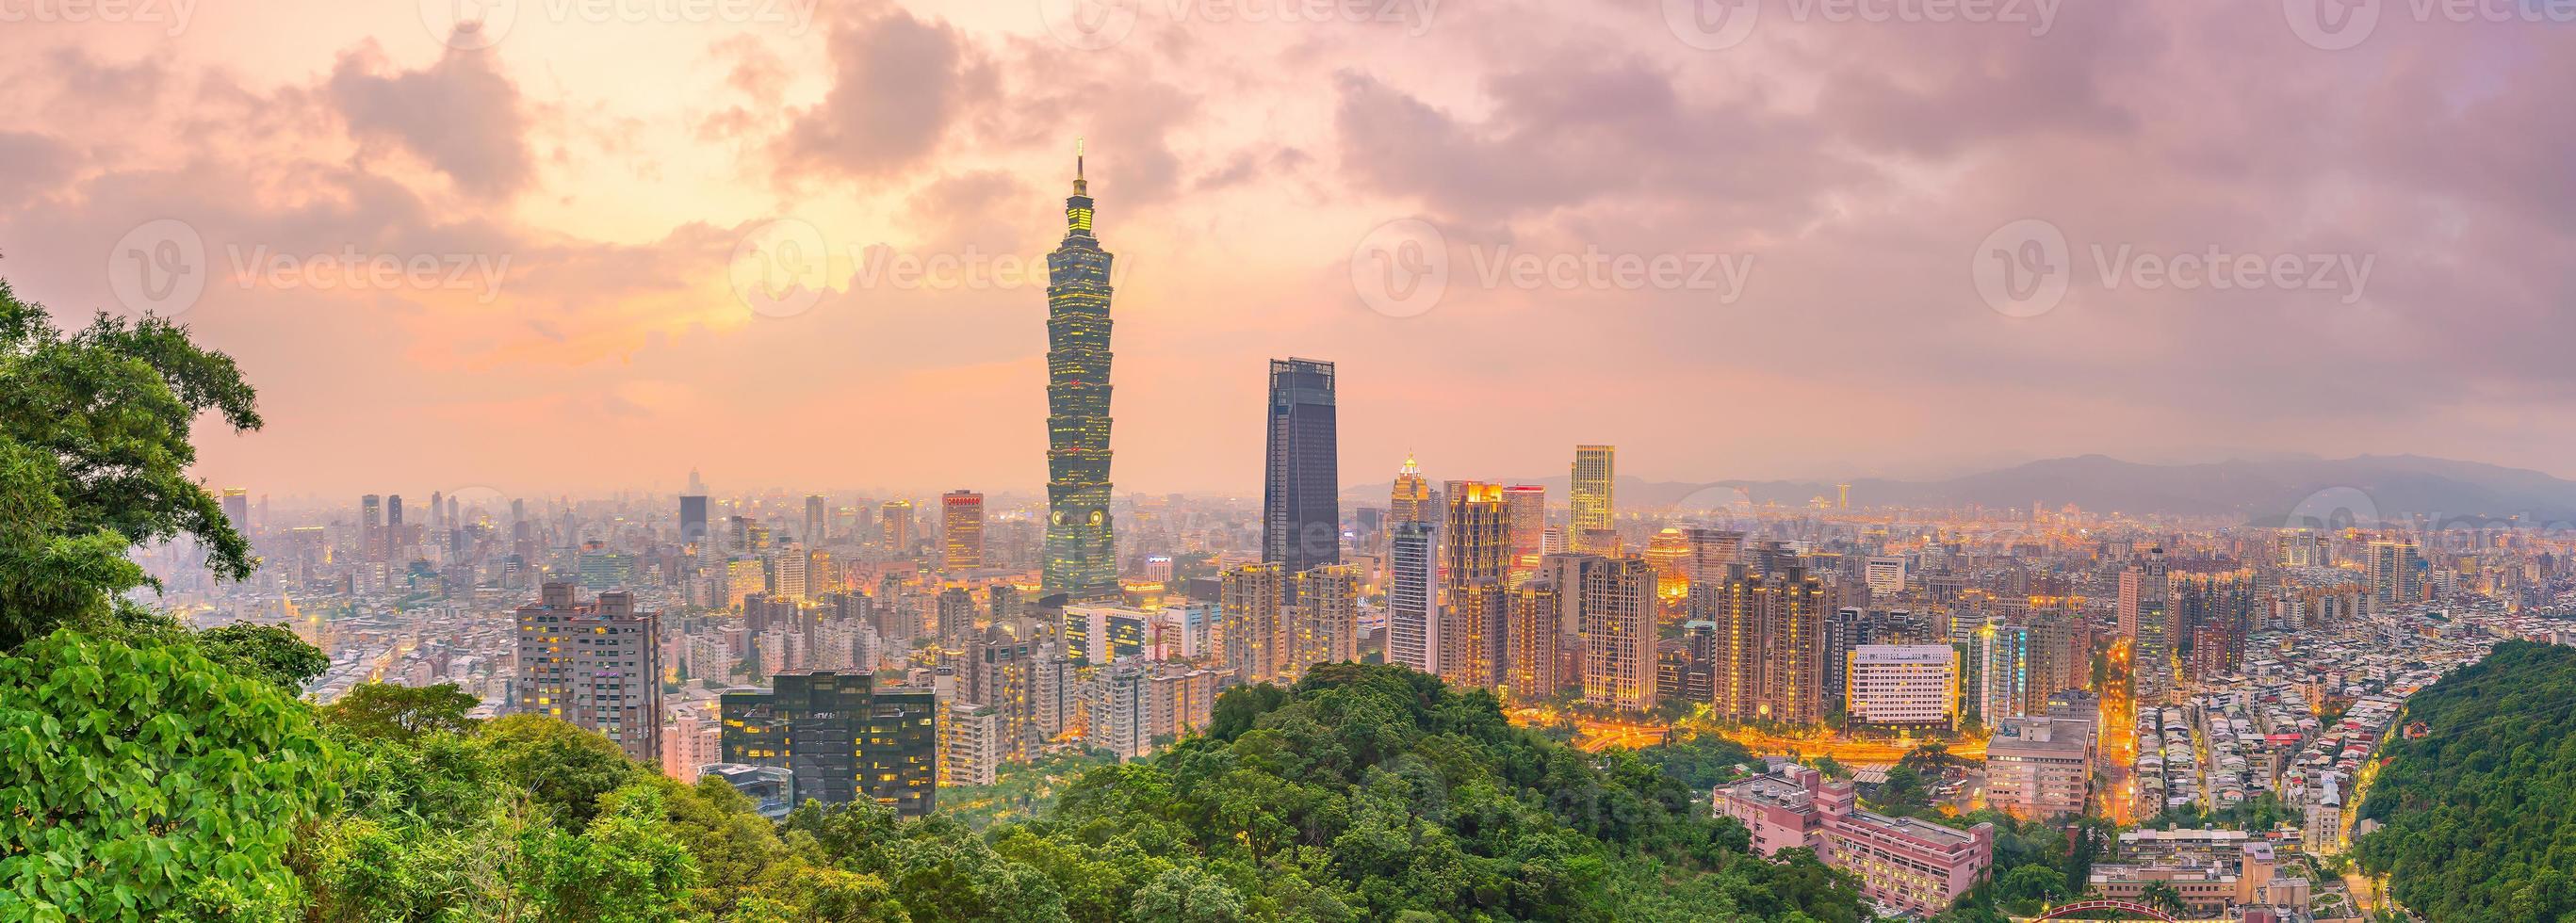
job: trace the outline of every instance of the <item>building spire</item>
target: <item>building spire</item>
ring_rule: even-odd
[[[1084,139],[1078,135],[1076,142],[1076,178],[1074,182],[1075,195],[1087,195],[1087,182],[1084,171]]]

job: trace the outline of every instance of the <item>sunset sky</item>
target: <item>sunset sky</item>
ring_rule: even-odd
[[[116,17],[19,2],[0,32],[0,275],[68,323],[97,309],[127,312],[138,260],[203,274],[179,316],[259,387],[264,431],[200,436],[206,479],[271,495],[675,489],[693,464],[719,489],[1036,491],[1044,477],[1044,279],[1014,273],[1054,246],[1081,136],[1103,245],[1117,255],[1115,479],[1122,493],[1258,489],[1264,359],[1294,355],[1338,362],[1343,481],[1383,481],[1411,451],[1434,478],[1562,475],[1576,442],[1616,443],[1622,473],[1656,479],[1914,477],[2093,451],[2143,461],[2411,452],[2576,473],[2576,25],[2391,0],[2329,35],[2300,17],[2342,0],[2005,3],[2013,22],[1860,16],[1829,0],[1770,3],[1729,23],[1682,3],[1414,1],[1361,7],[1153,0],[1083,11],[1067,0],[859,3],[528,0],[458,33],[447,3],[156,2]],[[823,242],[822,297],[747,304],[740,283],[801,238]],[[434,264],[428,281],[313,289],[316,257]],[[2058,268],[2063,297],[2000,303],[1979,287],[1995,257]],[[1447,266],[1439,296],[1388,304],[1382,255]],[[1513,259],[1567,265],[1698,266],[1681,280],[1510,273]],[[2277,281],[2260,290],[2160,277],[2158,262],[2209,258]],[[989,270],[902,282],[911,263]]]

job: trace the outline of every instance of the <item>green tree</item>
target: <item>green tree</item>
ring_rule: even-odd
[[[489,746],[499,777],[521,788],[568,826],[585,827],[598,813],[600,797],[618,789],[646,772],[606,737],[548,716],[524,713],[505,716],[487,723],[477,736]]]
[[[2142,889],[2139,899],[2141,903],[2171,915],[2179,915],[2187,910],[2182,896],[2176,887],[2170,883],[2161,881],[2147,883]]]
[[[422,687],[373,682],[354,687],[336,701],[320,710],[323,722],[335,730],[358,738],[386,738],[407,740],[428,732],[465,733],[475,724],[467,715],[480,701],[451,682]]]
[[[1241,896],[1221,880],[1197,867],[1183,866],[1171,869],[1138,890],[1128,919],[1143,923],[1234,923],[1247,919]]]
[[[309,709],[265,682],[234,675],[189,646],[91,637],[63,629],[0,661],[0,873],[0,918],[107,920],[178,917],[254,920],[287,918],[300,901],[299,885],[285,863],[292,837],[337,790],[327,771],[335,752],[315,725]]]
[[[20,301],[5,281],[0,281],[0,489],[0,587],[0,651],[65,625],[98,626],[113,615],[139,621],[151,617],[138,607],[116,601],[115,594],[150,581],[121,556],[128,546],[189,535],[207,549],[207,563],[219,576],[240,580],[254,566],[247,541],[232,528],[214,497],[186,474],[196,455],[190,439],[195,417],[211,411],[237,431],[259,427],[253,393],[228,356],[194,346],[183,328],[152,315],[130,322],[100,314],[90,326],[68,337],[52,326],[42,308]]]
[[[200,649],[212,660],[242,674],[271,683],[290,697],[301,696],[304,685],[328,669],[330,661],[322,652],[282,626],[235,623],[199,632],[196,636]]]

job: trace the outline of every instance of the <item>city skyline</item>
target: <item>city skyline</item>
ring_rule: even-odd
[[[127,234],[170,219],[195,233],[211,283],[178,317],[258,375],[269,423],[255,434],[209,436],[199,470],[211,482],[361,493],[349,448],[445,434],[366,461],[387,481],[547,492],[605,482],[657,488],[693,463],[737,483],[1012,489],[1041,482],[1043,354],[1035,266],[1068,143],[1088,135],[1099,190],[1119,203],[1123,489],[1144,493],[1251,489],[1261,448],[1235,410],[1261,400],[1263,358],[1324,356],[1351,376],[1340,467],[1377,472],[1410,451],[1453,473],[1512,478],[1553,469],[1569,443],[1615,443],[1648,479],[1914,477],[2093,452],[2158,463],[2277,453],[2425,453],[2570,474],[2565,377],[2544,346],[2563,340],[2568,283],[2547,268],[2576,232],[2553,217],[2568,116],[2537,89],[2567,82],[2566,31],[2391,16],[2358,48],[2313,48],[2272,8],[2065,9],[2041,36],[2013,24],[1802,21],[1773,10],[1741,45],[1700,49],[1652,10],[1550,9],[1421,25],[1169,21],[1159,7],[1102,48],[1068,43],[1032,8],[961,11],[870,5],[805,21],[696,30],[550,20],[541,10],[463,37],[409,9],[208,9],[184,28],[31,22],[10,31],[13,128],[0,145],[0,272],[62,319],[122,306],[108,264]],[[1479,271],[1512,257],[1587,254],[1752,256],[1743,297],[1722,304],[1707,291],[1487,283]],[[2207,254],[2376,259],[2360,292],[2110,287],[2098,261]],[[2080,284],[2044,315],[2017,317],[1981,299],[1970,261],[1989,235],[2028,217],[2061,230]],[[1451,279],[1436,305],[1379,310],[1354,290],[1354,258],[1380,230],[1413,218],[1443,232]],[[777,218],[803,222],[833,255],[820,297],[780,317],[748,307],[727,272]],[[1605,391],[1700,395],[1733,409],[1701,426],[1653,402],[1614,408],[1474,359],[1543,333],[1550,355]],[[387,291],[285,287],[251,263],[284,256],[302,272],[343,253],[438,260],[440,285]],[[990,285],[866,283],[852,255],[881,242],[897,263],[1018,259]],[[1473,394],[1516,408],[1520,425],[1412,427]],[[1220,93],[1136,73],[1201,70],[1219,54],[1266,64]],[[761,440],[673,439],[713,422],[832,448],[782,457]],[[559,438],[620,448],[611,458],[532,457],[511,447]],[[255,122],[179,150],[138,144],[196,123]],[[1531,59],[1507,50],[1536,35],[1563,53]]]

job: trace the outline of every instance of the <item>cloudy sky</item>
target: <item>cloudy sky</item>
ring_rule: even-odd
[[[1344,480],[1381,480],[1411,451],[1436,478],[1561,474],[1575,442],[1617,443],[1623,472],[1661,480],[1928,475],[2074,453],[2186,462],[2262,453],[2425,453],[2576,473],[2576,106],[2576,28],[2543,7],[2356,0],[1645,3],[1235,0],[968,0],[910,5],[763,0],[473,0],[387,3],[142,0],[135,7],[0,1],[0,275],[63,318],[157,306],[239,359],[261,392],[266,430],[205,438],[204,476],[280,496],[473,488],[553,492],[675,488],[692,464],[723,488],[1033,491],[1043,480],[1043,254],[1059,237],[1076,137],[1085,139],[1102,240],[1117,256],[1116,481],[1131,492],[1257,489],[1264,358],[1295,355],[1339,362]]]

